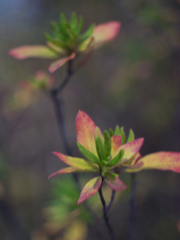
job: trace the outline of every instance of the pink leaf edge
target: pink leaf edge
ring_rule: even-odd
[[[94,137],[96,126],[93,120],[84,112],[80,110],[79,110],[77,115],[76,118],[75,122],[77,135],[77,142],[78,142],[84,147],[88,150],[93,153],[97,156],[96,148],[95,143]]]
[[[65,174],[75,172],[79,170],[78,168],[72,167],[69,167],[61,169],[54,173],[49,176],[48,179],[49,179],[54,176],[58,174]]]
[[[49,71],[52,73],[56,71],[56,70],[62,66],[67,62],[70,60],[74,59],[76,55],[77,54],[73,53],[69,56],[64,58],[59,59],[51,64],[49,67]]]
[[[128,186],[126,186],[117,176],[116,180],[112,181],[114,180],[110,180],[106,178],[105,177],[105,181],[113,190],[117,191],[121,191],[125,190]]]
[[[110,22],[109,22],[102,24],[96,26],[93,33],[94,40],[93,44],[95,44],[95,45],[99,43],[109,41],[115,38],[117,35],[120,29],[121,25],[121,23],[117,21],[112,21]]]
[[[170,170],[174,172],[180,173],[180,153],[178,152],[167,152],[161,151],[163,152],[152,153],[145,156],[139,159],[136,164],[126,170],[128,172],[135,172],[143,170],[153,169],[164,170]]]
[[[43,45],[24,45],[26,46],[22,46],[9,50],[8,54],[15,58],[19,60],[24,60],[24,59],[33,57],[36,58],[51,58],[49,59],[55,58],[59,55],[54,51],[48,47]]]
[[[100,177],[96,177],[92,179],[84,186],[84,187],[81,192],[80,196],[78,200],[78,204],[82,203],[84,201],[88,198],[95,194],[98,190],[100,187],[102,183],[102,178]]]

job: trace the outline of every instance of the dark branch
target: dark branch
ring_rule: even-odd
[[[56,96],[62,91],[69,81],[71,77],[72,77],[74,73],[73,68],[73,60],[69,60],[71,61],[68,61],[67,72],[65,77],[63,81],[58,87],[53,89],[49,92],[51,92],[51,95]]]
[[[68,63],[67,68],[67,72],[65,77],[61,84],[56,88],[52,89],[50,92],[51,98],[53,102],[57,120],[58,125],[60,133],[61,138],[62,136],[62,141],[64,144],[65,150],[68,155],[72,156],[72,151],[68,141],[67,133],[66,129],[65,122],[63,107],[63,102],[58,96],[58,94],[62,91],[69,81],[74,74],[75,72],[73,69],[73,60],[70,60]],[[96,223],[97,231],[99,235],[103,235],[103,228],[100,223],[98,218],[94,211],[90,208],[87,203],[83,205],[90,211],[94,218]],[[75,181],[76,181],[79,191],[81,191],[81,187],[80,186],[78,177],[77,173],[74,173],[73,176]],[[103,239],[106,239],[106,236],[103,236]]]
[[[99,193],[100,197],[103,207],[103,216],[107,227],[112,240],[117,240],[116,236],[115,235],[109,220],[107,209],[106,204],[102,191],[102,184],[101,187],[99,189]]]
[[[70,60],[68,63],[67,68],[67,72],[65,77],[63,81],[58,87],[53,89],[50,91],[52,102],[53,102],[57,120],[58,125],[60,133],[61,138],[64,145],[65,150],[68,155],[72,156],[72,151],[70,145],[68,141],[67,132],[65,124],[65,115],[63,109],[63,103],[62,99],[58,98],[58,95],[65,87],[74,73],[73,68],[73,60]],[[78,183],[78,175],[74,173],[73,176],[76,182]]]
[[[65,125],[64,112],[63,114],[62,104],[63,104],[62,100],[57,97],[57,95],[52,93],[51,96],[53,102],[56,115],[58,126],[60,131],[60,135],[62,139],[63,145],[64,143],[65,150],[68,155],[72,156],[72,152],[70,146],[68,142],[67,134]]]
[[[112,190],[111,198],[109,203],[107,207],[107,211],[109,211],[113,203],[115,196],[116,191],[114,190]]]
[[[74,73],[73,70],[73,60],[70,60],[68,63],[67,68],[67,72],[65,77],[62,83],[56,88],[55,88],[50,91],[52,101],[53,101],[54,106],[58,124],[60,132],[60,135],[64,144],[65,149],[68,155],[72,156],[72,152],[70,146],[68,142],[67,133],[65,125],[64,113],[62,108],[63,104],[62,100],[57,96],[65,87]]]

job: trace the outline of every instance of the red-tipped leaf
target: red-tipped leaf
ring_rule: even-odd
[[[48,179],[58,174],[65,174],[75,172],[76,172],[80,169],[73,167],[69,167],[61,169],[54,173],[49,176]]]
[[[113,190],[118,191],[122,191],[126,189],[127,187],[117,176],[116,180],[113,180],[115,181],[105,178],[105,181]]]
[[[70,60],[74,59],[76,55],[77,54],[73,53],[69,56],[61,59],[59,59],[51,64],[49,67],[49,71],[52,73],[56,71],[56,70],[62,66],[67,62]]]
[[[132,166],[138,162],[141,157],[141,155],[139,152],[136,154],[131,158],[127,161],[125,161],[122,165],[126,167],[128,167]]]
[[[59,55],[54,51],[48,47],[47,46],[39,45],[30,46],[26,45],[28,46],[23,46],[19,47],[9,50],[8,54],[17,59],[21,60],[32,57],[37,58],[51,58],[49,59],[55,58]]]
[[[78,201],[78,205],[79,204],[84,201],[88,198],[95,194],[98,190],[100,187],[102,182],[102,178],[100,177],[96,177],[92,179],[84,186],[84,187],[81,192],[80,197]]]
[[[123,158],[120,163],[121,165],[124,162],[128,161],[130,159],[136,154],[138,153],[142,146],[144,141],[144,138],[139,138],[131,142],[125,144],[120,147],[119,150],[124,149],[124,154]]]
[[[80,169],[86,170],[94,172],[99,171],[98,165],[91,162],[88,162],[81,158],[77,158],[68,156],[61,153],[55,152],[53,152],[58,158],[65,163],[70,166],[73,167]]]
[[[94,47],[98,47],[102,44],[115,38],[117,35],[120,29],[121,25],[121,23],[117,21],[113,21],[98,25],[94,28],[94,30],[93,35],[92,35],[94,39],[93,44]]]
[[[164,170],[170,170],[175,172],[180,173],[180,153],[178,152],[159,152],[155,153],[149,154],[141,158],[135,165],[130,168],[127,168],[126,171],[129,172],[135,172],[143,170],[153,169]]]
[[[89,172],[89,170],[85,169],[81,169],[73,167],[69,167],[61,169],[54,173],[49,176],[48,179],[58,174],[64,174],[76,172]]]
[[[77,142],[78,142],[84,147],[88,150],[93,153],[97,156],[96,148],[95,143],[94,137],[96,126],[92,119],[84,112],[83,111],[79,111],[76,118],[76,126],[77,138]]]
[[[117,136],[112,136],[111,139],[111,155],[113,159],[117,154],[118,152],[118,150],[120,147],[122,142],[121,137],[120,135],[115,135]]]

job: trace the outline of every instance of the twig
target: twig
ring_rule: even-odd
[[[52,93],[51,95],[54,106],[55,111],[60,132],[60,136],[62,137],[62,141],[64,145],[66,153],[71,156],[72,156],[72,152],[70,146],[68,142],[66,129],[65,124],[64,113],[63,115],[62,105],[63,103],[61,99],[56,96],[57,95]]]
[[[99,191],[100,198],[103,206],[103,216],[107,227],[112,240],[117,240],[116,236],[115,235],[109,220],[107,209],[106,204],[102,191],[102,183],[101,186],[98,191]],[[103,181],[102,182],[103,184]]]
[[[63,107],[63,102],[59,97],[58,99],[58,94],[62,91],[69,81],[75,72],[73,69],[73,60],[70,60],[68,63],[67,69],[67,73],[63,81],[58,87],[51,90],[50,92],[52,101],[53,101],[55,111],[60,132],[60,136],[62,137],[62,141],[64,144],[65,150],[68,155],[72,156],[72,151],[68,141],[66,128],[65,123]],[[94,218],[96,223],[96,229],[99,235],[104,235],[103,232],[103,227],[98,218],[96,214],[86,202],[84,205],[89,211],[90,211]],[[77,184],[79,191],[81,190],[77,173],[73,173],[72,176],[73,174],[74,179]],[[103,239],[106,239],[106,236],[103,236]]]
[[[115,196],[116,191],[114,190],[112,190],[111,198],[109,203],[107,207],[107,211],[109,211],[113,203]]]
[[[67,73],[63,81],[58,87],[51,90],[50,92],[52,101],[53,101],[55,111],[60,132],[60,136],[62,137],[62,141],[64,145],[66,153],[71,156],[72,156],[72,151],[68,141],[67,132],[65,124],[65,120],[64,116],[65,116],[63,109],[63,103],[62,99],[58,98],[58,95],[65,87],[74,73],[73,68],[73,60],[70,60],[68,63],[67,69]],[[79,176],[75,173],[73,173],[73,176],[75,180],[77,183],[79,182],[78,177]]]
[[[67,72],[65,77],[63,81],[58,87],[53,89],[49,92],[51,92],[51,95],[56,96],[62,91],[69,81],[71,77],[72,77],[74,73],[73,68],[73,60],[69,60],[67,64],[68,64],[67,68]]]
[[[132,173],[131,178],[131,191],[129,199],[129,240],[135,240],[136,238],[136,227],[135,210],[135,194],[136,184],[135,177],[135,173]]]

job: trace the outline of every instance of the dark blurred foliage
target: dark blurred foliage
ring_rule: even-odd
[[[55,151],[64,151],[53,109],[53,105],[47,95],[40,91],[29,95],[20,90],[19,84],[29,79],[40,69],[47,70],[50,60],[32,59],[20,61],[14,59],[7,55],[8,50],[21,45],[40,44],[45,44],[44,32],[50,31],[49,22],[58,19],[60,13],[65,13],[68,18],[73,11],[83,16],[86,28],[92,23],[102,23],[113,20],[122,21],[122,29],[116,39],[94,53],[90,61],[78,71],[64,90],[62,94],[69,140],[75,155],[79,155],[76,145],[76,137],[74,121],[79,108],[89,114],[97,125],[103,130],[110,127],[114,128],[116,124],[124,125],[126,131],[132,127],[137,137],[145,137],[144,145],[141,151],[142,155],[157,151],[180,151],[180,4],[180,0],[132,0],[60,0],[38,0],[34,1],[26,0],[0,0],[0,7],[0,102],[0,239],[4,240],[25,239],[39,240],[62,239],[101,239],[93,226],[92,218],[82,206],[77,207],[75,203],[78,197],[76,190],[68,191],[68,187],[73,190],[73,182],[64,179],[61,175],[52,180],[47,179],[50,174],[61,168],[63,164],[50,152]],[[146,171],[137,174],[136,212],[137,218],[137,239],[142,240],[177,240],[180,236],[180,191],[179,185],[180,175],[171,172],[151,171]],[[129,189],[118,196],[110,215],[111,221],[119,239],[128,239],[128,201]],[[101,217],[101,206],[98,195],[90,203]],[[58,70],[55,74],[56,81],[60,82],[63,76],[65,68]],[[127,185],[130,181],[129,175],[123,173],[122,178]]]

